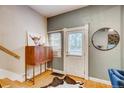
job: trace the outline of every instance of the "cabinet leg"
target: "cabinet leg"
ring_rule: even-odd
[[[42,72],[42,64],[40,64],[40,75]]]
[[[53,73],[53,62],[51,62],[51,69]]]
[[[25,81],[27,81],[27,64],[25,64]]]
[[[46,61],[45,63],[45,72],[46,70]]]
[[[33,86],[35,83],[35,66],[33,66]]]

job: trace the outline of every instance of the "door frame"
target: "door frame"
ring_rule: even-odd
[[[66,28],[52,31],[47,32],[50,33],[63,31],[63,37],[65,38],[66,34],[67,31],[76,30],[82,30],[83,31],[84,29],[84,40],[85,42],[84,43],[88,46],[85,46],[84,60],[84,78],[88,80],[89,76],[89,72],[88,68],[89,70],[88,66],[89,68],[88,64],[89,60],[88,61],[89,55],[88,57],[89,53],[89,35],[88,37],[89,29],[89,24],[85,24],[83,25],[78,27]],[[65,67],[65,55],[66,55],[64,51],[64,53],[63,60],[64,62],[63,63],[64,67]],[[65,69],[66,68],[62,68],[64,69],[64,71],[61,71],[66,74],[65,71]],[[63,48],[65,51],[65,46],[64,44]],[[63,43],[65,43],[65,39],[64,39]]]

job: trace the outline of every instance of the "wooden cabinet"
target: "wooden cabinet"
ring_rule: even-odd
[[[33,79],[35,75],[35,67],[36,65],[40,65],[45,64],[45,68],[46,70],[46,66],[47,62],[52,62],[53,58],[53,52],[51,47],[47,46],[26,46],[25,49],[25,78],[27,81],[27,65],[29,65],[33,66]],[[41,68],[40,69],[41,71]]]
[[[47,46],[43,47],[45,46],[26,46],[25,50],[25,54],[26,64],[31,65],[37,65],[42,64],[48,61],[52,61],[53,59],[53,55],[52,48]]]

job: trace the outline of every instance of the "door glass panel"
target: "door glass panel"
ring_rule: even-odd
[[[82,42],[83,44],[82,36],[83,38],[82,32],[68,32],[68,45],[67,43],[68,47],[68,50],[67,51],[68,55],[77,55],[81,56],[83,51],[82,50]]]
[[[49,36],[49,41],[50,45],[53,49],[54,57],[61,57],[61,33],[50,33]]]

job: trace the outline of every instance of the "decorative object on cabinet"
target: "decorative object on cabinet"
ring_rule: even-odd
[[[33,81],[33,85],[35,82],[35,78],[34,80],[35,74],[35,66],[40,65],[40,74],[43,72],[41,71],[42,69],[41,65],[44,64],[45,64],[45,70],[46,72],[47,63],[50,62],[51,62],[51,70],[52,68],[53,53],[52,48],[48,46],[26,46],[25,49],[25,79],[26,81],[29,80]],[[27,78],[27,72],[28,68],[26,67],[29,65],[33,67],[33,77],[30,79]]]
[[[105,51],[110,50],[114,48],[118,45],[120,38],[119,33],[113,29],[111,28],[102,28],[100,29],[93,34],[92,39],[92,43],[95,48],[99,50]]]
[[[34,42],[35,46],[40,45],[39,41],[41,38],[41,36],[37,37],[39,36],[34,36],[30,35],[31,38]]]
[[[27,32],[26,31],[26,36],[27,46],[33,46],[44,45],[45,43],[45,38],[41,33]]]

